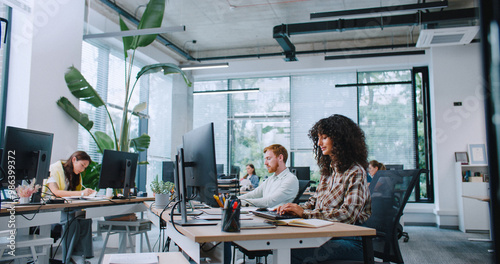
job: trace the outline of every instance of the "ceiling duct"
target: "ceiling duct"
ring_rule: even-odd
[[[479,30],[479,26],[471,26],[467,27],[444,28],[436,29],[429,29],[421,30],[419,36],[416,46],[420,48],[425,47],[447,46],[454,45],[462,45],[469,44],[475,37]]]

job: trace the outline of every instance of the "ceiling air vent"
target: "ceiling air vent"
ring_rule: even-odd
[[[453,28],[431,29],[421,30],[416,46],[417,47],[430,47],[441,46],[458,45],[462,45],[469,44],[473,39],[476,35],[479,30],[479,26],[473,26],[469,27],[457,27]]]

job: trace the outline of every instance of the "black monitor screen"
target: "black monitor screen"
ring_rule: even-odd
[[[212,206],[217,206],[217,204],[213,197],[214,194],[218,195],[216,160],[214,138],[214,131],[213,122],[186,133],[183,137],[183,144],[184,168],[186,184],[187,189],[192,188],[196,196],[194,199]]]
[[[297,179],[300,180],[310,180],[310,167],[290,167],[289,170],[296,175]]]
[[[138,160],[138,153],[123,152],[119,151],[109,150],[104,150],[99,181],[99,188],[107,188],[122,189],[133,188],[135,184],[135,177],[137,168]],[[124,189],[124,196],[127,197],[129,193]],[[126,181],[127,175],[129,179],[128,182]]]
[[[395,164],[391,165],[385,165],[387,171],[388,170],[402,170],[404,169],[404,165],[400,164]]]
[[[11,184],[13,178],[18,185],[24,180],[30,181],[36,179],[35,184],[42,185],[44,179],[48,178],[53,140],[53,134],[37,131],[13,127],[8,126],[6,129],[5,139],[3,147],[4,149],[2,154],[1,165],[3,170],[8,175],[1,174],[2,184]]]
[[[162,181],[174,183],[175,182],[174,177],[174,162],[172,161],[164,161],[162,164]]]

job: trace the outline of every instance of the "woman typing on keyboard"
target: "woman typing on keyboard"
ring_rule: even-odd
[[[367,150],[364,133],[351,119],[341,115],[334,115],[320,120],[309,130],[309,135],[314,145],[314,154],[321,173],[321,177],[316,191],[306,203],[300,205],[288,203],[277,208],[278,214],[291,214],[304,218],[315,218],[351,224],[361,224],[367,220],[371,214],[371,200],[367,182],[367,175],[365,169],[368,165],[367,160]],[[292,263],[315,263],[319,261],[334,260],[363,260],[362,241],[358,236],[349,238],[334,238],[327,242],[319,248],[292,249]]]

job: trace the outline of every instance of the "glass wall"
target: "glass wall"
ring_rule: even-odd
[[[425,111],[419,96],[424,89],[413,80],[413,69],[404,70],[361,72],[330,73],[277,77],[220,80],[195,82],[194,92],[221,90],[260,88],[258,93],[223,94],[215,95],[195,93],[194,102],[194,127],[213,121],[219,136],[216,140],[217,163],[225,165],[225,171],[229,174],[229,165],[240,169],[240,177],[245,174],[245,164],[254,163],[258,176],[269,176],[263,162],[263,148],[274,143],[282,144],[289,152],[289,160],[286,166],[310,166],[312,180],[319,180],[320,175],[312,153],[312,143],[308,136],[308,132],[312,125],[320,119],[335,114],[345,115],[358,123],[365,133],[369,152],[369,160],[375,159],[386,164],[403,164],[405,169],[421,168],[422,158],[429,155],[428,149],[420,146],[417,142],[428,141],[430,133],[420,131],[423,125],[418,120]],[[412,198],[416,201],[433,201],[427,198],[430,189],[431,176],[421,179],[419,196]],[[428,168],[428,158],[423,167]],[[338,84],[353,84],[337,87]]]

